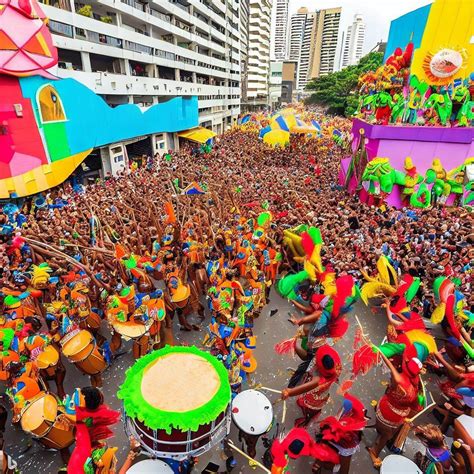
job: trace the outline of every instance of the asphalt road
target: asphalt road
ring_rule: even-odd
[[[271,300],[255,323],[255,334],[257,338],[257,346],[255,353],[259,365],[253,377],[255,383],[275,389],[281,389],[286,386],[289,376],[289,370],[297,367],[298,361],[286,356],[281,356],[275,353],[274,344],[295,334],[295,328],[288,321],[288,312],[296,310],[272,290]],[[13,426],[9,421],[6,434],[6,451],[16,459],[23,474],[56,473],[61,464],[59,453],[45,449],[23,432],[19,426]],[[338,342],[335,347],[340,353],[343,364],[343,373],[340,380],[346,380],[350,375],[353,347],[354,332],[357,325],[353,316],[357,315],[374,343],[381,342],[385,334],[386,320],[382,314],[375,314],[361,303],[357,303],[354,309],[348,317],[351,323],[350,328],[344,339]],[[364,377],[358,377],[350,391],[362,400],[368,409],[368,413],[372,418],[368,425],[374,424],[375,417],[371,402],[380,398],[389,379],[389,375],[381,368],[376,368]],[[124,378],[125,371],[134,362],[130,351],[113,363],[104,374],[104,392],[106,401],[113,409],[121,409],[121,404],[115,395]],[[375,429],[366,428],[360,452],[353,456],[351,472],[359,474],[374,472],[368,455],[365,450],[365,445],[371,444],[375,436]],[[67,367],[65,389],[69,394],[77,387],[89,385],[89,380],[65,360]],[[222,450],[218,447],[201,457],[194,472],[201,472],[210,460],[220,466],[221,472],[225,472],[225,464]],[[123,462],[128,451],[128,440],[120,422],[115,428],[115,436],[109,443],[119,447],[118,453],[119,463]],[[180,332],[175,321],[174,333],[177,344],[200,345],[204,332]],[[320,418],[336,413],[339,409],[342,399],[335,389]],[[293,421],[301,415],[294,399],[289,399],[285,425],[286,430],[292,429]],[[302,474],[311,472],[309,460],[301,460],[290,464],[290,472]],[[237,454],[238,465],[233,472],[240,473],[256,472],[244,458]],[[416,448],[421,449],[410,439],[407,443],[406,455],[411,458]],[[282,412],[282,403],[275,403],[274,410],[276,420],[281,422]],[[236,445],[239,445],[236,428],[232,427],[231,436]],[[279,398],[277,394],[266,392],[267,396],[274,402]],[[258,445],[258,458],[264,453],[261,439]],[[269,316],[271,309],[279,309],[273,317]],[[121,347],[130,349],[130,343],[126,343]]]

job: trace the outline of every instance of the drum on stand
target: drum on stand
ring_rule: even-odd
[[[399,455],[390,455],[384,458],[380,470],[380,474],[423,474],[423,473],[414,462],[407,458],[403,456]]]
[[[167,347],[140,358],[128,371],[125,380],[118,393],[118,397],[123,400],[125,430],[129,436],[133,435],[140,443],[143,449],[151,456],[179,460],[202,454],[221,441],[230,432],[230,421],[229,406],[231,395],[227,371],[222,363],[208,353],[201,351],[195,347]]]

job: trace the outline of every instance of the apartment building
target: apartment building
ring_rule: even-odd
[[[365,24],[362,15],[356,14],[352,24],[348,26],[344,42],[344,48],[342,56],[342,68],[357,64],[362,57],[365,37]]]
[[[268,77],[269,79],[270,55],[271,19],[272,0],[250,0],[249,5],[249,27],[248,70],[247,101],[246,106],[249,109],[259,109],[269,104]]]
[[[49,26],[59,54],[59,64],[55,74],[62,78],[73,78],[86,85],[100,96],[111,106],[132,103],[145,108],[178,96],[198,96],[199,124],[219,134],[232,124],[240,112],[240,56],[239,1],[203,0],[158,0],[146,1],[124,0],[41,0],[43,10],[50,19]],[[176,137],[157,137],[160,149],[171,148],[178,146]]]
[[[271,59],[275,61],[282,61],[286,58],[287,52],[288,28],[288,12],[289,0],[274,0],[272,14],[272,31],[271,54]]]

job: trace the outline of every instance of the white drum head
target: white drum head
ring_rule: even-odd
[[[237,427],[248,434],[255,435],[260,435],[267,432],[270,428],[273,420],[273,408],[269,399],[262,393],[256,390],[250,389],[240,393],[232,400],[232,418]]]
[[[380,469],[381,474],[423,474],[423,473],[414,462],[407,458],[403,456],[399,455],[390,455],[383,459],[382,465]]]
[[[156,459],[147,459],[139,462],[133,465],[127,470],[127,474],[173,474],[173,470],[168,464],[163,461]]]

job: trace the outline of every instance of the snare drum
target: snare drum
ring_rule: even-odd
[[[403,456],[399,455],[390,455],[384,458],[380,469],[380,474],[398,474],[402,473],[407,474],[423,474],[423,473],[414,462],[407,458]]]
[[[107,364],[98,349],[95,339],[89,331],[85,330],[80,330],[65,336],[61,342],[63,354],[72,362],[84,373],[90,375],[95,375],[101,372],[105,369]]]
[[[273,423],[273,407],[269,399],[263,393],[256,390],[250,389],[242,392],[236,395],[232,402],[232,417],[233,421],[238,428],[245,433],[252,435],[261,435],[268,432],[271,428]]]
[[[126,378],[118,393],[118,397],[123,400],[125,416],[125,428],[128,435],[132,435],[138,440],[145,451],[155,457],[165,457],[181,460],[202,454],[221,441],[230,432],[228,407],[231,395],[227,372],[223,364],[211,355],[194,347],[167,347],[149,354],[139,359],[127,372]]]
[[[71,422],[64,420],[59,412],[57,399],[50,393],[42,392],[27,402],[21,413],[20,423],[23,430],[37,439],[45,446],[49,448],[61,449],[71,445],[74,441],[74,427]]]
[[[119,333],[125,340],[132,339],[138,339],[147,334],[151,327],[154,322],[151,318],[147,322],[136,322],[132,320],[125,322],[121,322],[117,320],[113,321],[112,326],[118,334]]]
[[[173,474],[173,469],[165,462],[161,460],[157,459],[147,459],[139,462],[130,467],[126,472],[128,474]]]
[[[40,370],[44,371],[47,377],[54,377],[57,369],[57,365],[59,360],[59,353],[55,347],[51,345],[47,345],[37,357],[36,360],[37,365]]]

